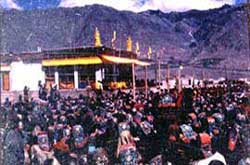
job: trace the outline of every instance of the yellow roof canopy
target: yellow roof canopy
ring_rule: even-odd
[[[80,57],[82,58],[77,58],[61,59],[53,59],[43,60],[42,63],[43,66],[63,66],[80,65],[89,65],[102,64],[102,60],[98,57]]]
[[[136,60],[135,63],[136,65],[143,66],[150,66],[151,64],[150,63],[138,60]]]
[[[135,59],[126,58],[122,57],[118,57],[106,55],[102,55],[102,57],[101,55],[102,59],[106,62],[118,64],[131,64],[133,63],[140,66],[148,66],[151,64],[149,63]]]

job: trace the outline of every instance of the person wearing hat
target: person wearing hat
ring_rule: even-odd
[[[27,101],[28,101],[29,91],[29,89],[26,85],[23,90],[24,100]]]
[[[18,124],[19,122],[17,118],[18,117],[16,117],[11,120],[8,122],[9,129],[6,135],[4,143],[4,165],[23,165],[24,163],[25,158],[24,151],[25,143],[24,138],[22,134],[22,129],[21,124]]]
[[[3,104],[5,108],[9,108],[11,106],[11,102],[10,102],[8,97],[6,97],[4,103]]]

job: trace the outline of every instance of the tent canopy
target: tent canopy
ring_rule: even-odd
[[[137,60],[139,59],[134,59],[122,57],[111,56],[107,55],[101,55],[102,60],[108,63],[121,64],[133,64],[133,63],[140,66],[148,66],[151,64],[143,61]]]

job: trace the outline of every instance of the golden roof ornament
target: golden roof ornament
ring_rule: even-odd
[[[100,33],[97,27],[95,29],[94,39],[95,37],[95,47],[101,47],[102,46],[101,41]]]
[[[148,59],[151,59],[152,54],[152,50],[151,46],[149,46],[147,55]]]
[[[132,51],[132,40],[130,36],[129,36],[127,40],[127,51],[133,52]]]

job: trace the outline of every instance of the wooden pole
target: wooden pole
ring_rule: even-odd
[[[133,99],[135,100],[135,92],[136,88],[135,79],[135,65],[136,64],[132,63],[132,83],[133,87],[132,91],[133,95]]]
[[[181,76],[181,71],[183,68],[181,65],[178,70],[178,92],[180,93],[182,91],[182,87]]]
[[[181,75],[181,71],[182,70],[178,69],[178,93],[180,93],[181,89],[180,90],[181,86],[180,84],[182,83],[180,81],[181,77],[180,79]]]
[[[205,87],[205,73],[203,68],[202,71],[202,87]]]
[[[170,83],[169,85],[170,77],[170,69],[168,64],[167,67],[167,76],[166,80],[167,88],[168,92],[170,89]]]
[[[160,59],[158,57],[158,84],[160,88],[161,82],[161,70]]]
[[[147,99],[148,97],[148,85],[147,78],[148,80],[147,75],[147,66],[145,66],[145,95]]]
[[[192,74],[192,81],[191,85],[192,83],[192,88],[196,87],[195,86],[195,76],[194,72],[195,72],[193,67]]]
[[[247,15],[247,23],[248,37],[248,51],[249,49],[248,55],[249,53],[248,58],[248,64],[250,64],[250,15],[249,10],[250,12],[250,0],[247,0],[246,10],[248,11],[246,11]],[[248,66],[248,71],[250,71],[250,66]]]

